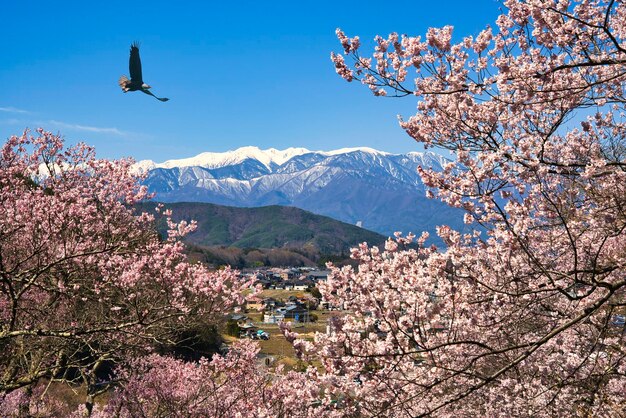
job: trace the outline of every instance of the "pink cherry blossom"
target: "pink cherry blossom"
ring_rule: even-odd
[[[504,14],[497,19],[495,26],[455,44],[451,26],[427,31],[425,44],[419,37],[403,36],[399,51],[393,47],[398,36],[376,37],[370,65],[365,66],[362,50],[350,50],[354,76],[375,93],[381,88],[396,92],[388,95],[417,97],[417,113],[400,124],[415,141],[449,150],[455,158],[439,172],[423,166],[419,172],[431,196],[465,210],[466,230],[456,231],[444,225],[437,228],[445,248],[406,247],[390,240],[383,251],[364,245],[353,251],[359,268],[335,268],[321,292],[332,304],[348,309],[345,316],[334,320],[330,334],[318,334],[312,344],[294,343],[304,358],[317,358],[325,366],[321,380],[368,416],[619,416],[626,406],[626,356],[623,321],[626,286],[626,180],[624,104],[626,7],[620,2],[506,0]],[[412,78],[399,69],[415,71]]]
[[[195,223],[174,223],[168,218],[169,233],[165,240],[160,239],[153,224],[154,215],[133,210],[134,204],[149,196],[131,171],[132,160],[109,161],[96,159],[93,149],[83,144],[65,149],[59,136],[38,129],[36,136],[25,134],[10,137],[0,152],[0,306],[2,355],[0,359],[0,391],[5,403],[18,398],[20,387],[27,391],[52,377],[62,380],[80,378],[88,388],[87,405],[91,407],[95,396],[104,390],[95,379],[106,363],[126,364],[132,358],[149,354],[160,345],[168,344],[179,329],[198,323],[215,323],[246,299],[242,292],[250,285],[229,269],[214,273],[201,265],[188,263],[179,238],[195,228]]]

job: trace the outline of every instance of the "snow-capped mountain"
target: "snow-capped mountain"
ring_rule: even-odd
[[[302,148],[289,148],[283,151],[274,149],[262,150],[256,147],[244,147],[223,153],[203,153],[191,158],[156,163],[152,161],[139,161],[135,169],[148,172],[145,182],[151,192],[156,192],[156,200],[166,202],[207,202],[225,205],[248,207],[271,205],[293,206],[353,224],[359,222],[365,228],[388,235],[396,231],[420,233],[423,229],[434,233],[435,225],[461,226],[461,213],[425,196],[425,189],[417,173],[418,166],[441,169],[446,159],[433,153],[392,154],[368,148],[348,148],[331,151],[312,151]]]
[[[169,168],[192,167],[196,166],[206,168],[216,168],[235,165],[249,159],[256,160],[268,168],[273,166],[280,165],[295,156],[311,152],[304,148],[289,148],[283,151],[272,148],[265,150],[261,150],[257,147],[251,146],[247,146],[236,150],[219,153],[206,152],[190,158],[174,160],[169,160],[162,163],[158,164],[150,160],[145,160],[138,163],[139,168],[150,170],[156,168]]]

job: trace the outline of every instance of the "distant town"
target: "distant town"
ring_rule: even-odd
[[[342,313],[343,307],[334,305],[323,297],[317,287],[320,282],[327,280],[330,271],[308,267],[296,267],[282,268],[260,267],[241,271],[242,277],[253,280],[254,286],[261,291],[237,311],[228,316],[225,332],[225,340],[246,338],[258,340],[261,346],[260,358],[269,364],[277,360],[289,364],[293,359],[293,349],[286,341],[279,329],[279,322],[291,322],[303,338],[311,338],[315,332],[330,332],[329,319]]]

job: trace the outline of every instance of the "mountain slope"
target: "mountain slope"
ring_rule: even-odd
[[[184,238],[186,242],[204,247],[219,246],[229,246],[241,248],[272,248],[296,250],[309,256],[332,255],[347,253],[349,249],[365,241],[372,245],[379,245],[385,242],[385,236],[323,216],[317,215],[294,207],[270,206],[255,208],[246,208],[223,206],[206,203],[167,203],[165,207],[172,210],[172,216],[175,221],[194,220],[198,223],[198,229]],[[156,203],[144,203],[139,206],[140,210],[151,211]],[[167,228],[161,218],[157,225],[163,234]]]
[[[435,236],[435,226],[445,224],[459,229],[463,227],[461,211],[425,197],[425,189],[417,173],[417,166],[431,167],[439,171],[446,162],[445,158],[433,153],[412,153],[395,155],[367,148],[344,149],[332,151],[309,151],[302,148],[291,148],[284,151],[259,149],[255,147],[245,147],[238,150],[221,153],[204,153],[190,159],[172,160],[159,164],[149,161],[138,162],[137,169],[149,171],[145,182],[151,192],[156,192],[156,200],[164,202],[203,202],[242,207],[254,207],[272,205],[293,206],[352,224],[359,222],[363,227],[388,236],[396,231],[420,233],[425,229]]]

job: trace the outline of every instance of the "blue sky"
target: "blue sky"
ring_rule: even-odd
[[[95,146],[99,157],[116,158],[127,156],[158,161],[192,156],[204,151],[219,152],[253,144],[261,148],[305,147],[314,150],[367,146],[394,153],[422,150],[398,126],[396,115],[411,116],[416,103],[414,98],[374,98],[365,87],[355,83],[348,84],[336,75],[329,57],[331,51],[342,52],[333,30],[340,26],[348,36],[359,35],[370,51],[374,35],[395,32],[422,36],[429,26],[455,25],[455,38],[477,33],[487,24],[493,24],[501,6],[496,0],[457,1],[331,2],[264,1],[210,2],[137,1],[133,2],[35,1],[22,0],[3,3],[3,22],[0,26],[0,136],[4,142],[9,135],[40,126],[63,135],[69,144],[81,140]],[[156,95],[172,99],[164,104],[139,92],[123,94],[117,84],[119,76],[128,73],[129,44],[140,40],[144,79]]]

